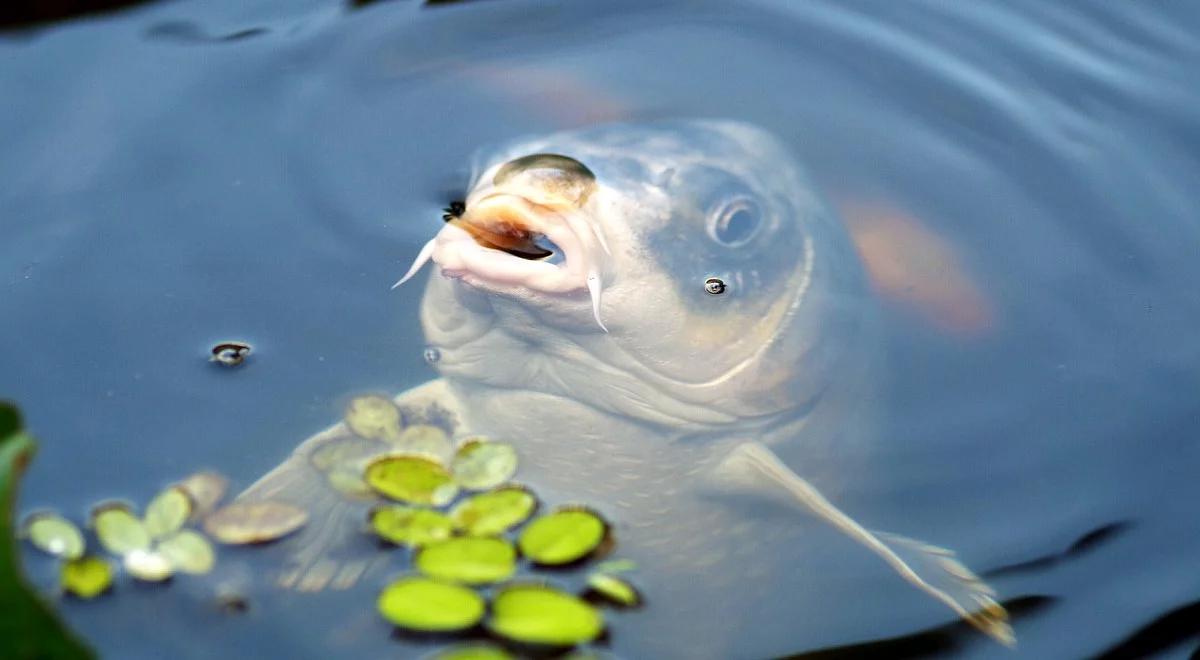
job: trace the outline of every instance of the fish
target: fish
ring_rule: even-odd
[[[520,477],[547,501],[593,503],[612,523],[621,553],[639,562],[653,615],[623,619],[652,645],[655,657],[731,657],[742,639],[778,640],[778,652],[794,651],[796,613],[781,605],[805,591],[806,550],[833,531],[838,552],[874,553],[879,573],[891,572],[995,640],[1011,645],[1016,641],[996,592],[945,548],[896,534],[872,531],[835,504],[835,493],[863,477],[846,468],[876,440],[871,411],[880,374],[879,321],[862,263],[843,224],[784,144],[762,128],[724,119],[599,125],[514,140],[477,155],[470,187],[397,284],[402,292],[432,263],[419,310],[427,359],[440,376],[393,398],[408,423],[435,425],[457,438],[479,435],[511,442],[521,457]],[[238,498],[243,501],[274,499],[305,507],[314,521],[297,538],[279,584],[306,591],[351,587],[380,560],[345,543],[362,524],[361,507],[374,500],[368,489],[333,487],[387,448],[336,425],[310,438]],[[831,595],[808,594],[815,604]]]

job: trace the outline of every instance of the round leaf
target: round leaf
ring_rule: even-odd
[[[191,514],[192,508],[192,501],[185,491],[179,487],[170,487],[158,494],[147,506],[143,519],[145,528],[152,538],[157,539],[173,533],[183,527]]]
[[[464,488],[471,490],[485,490],[503,484],[513,477],[517,468],[517,457],[515,449],[507,443],[491,442],[481,438],[473,438],[464,442],[455,455],[452,464],[452,470],[455,480]]]
[[[81,558],[63,562],[60,573],[60,584],[65,592],[84,599],[90,599],[106,591],[111,587],[113,580],[113,570],[111,564],[106,560],[92,556],[87,556]]]
[[[85,549],[85,541],[82,533],[75,524],[59,515],[51,513],[38,513],[30,516],[23,525],[31,543],[40,550],[54,556],[72,560],[77,559],[82,556]]]
[[[195,520],[203,517],[213,510],[225,493],[228,487],[228,480],[220,475],[213,472],[197,472],[177,484],[192,500],[192,510],[191,517]]]
[[[641,597],[637,590],[629,583],[623,579],[615,576],[603,573],[593,573],[588,577],[587,584],[591,592],[617,605],[625,607],[635,607],[641,603]]]
[[[370,395],[355,398],[351,401],[345,413],[345,422],[352,431],[363,438],[380,440],[399,437],[401,423],[400,412],[389,398],[375,395]]]
[[[518,486],[511,486],[472,496],[456,505],[450,513],[456,527],[471,536],[489,536],[500,535],[523,522],[531,516],[539,504],[531,492]]]
[[[441,506],[452,500],[457,493],[457,487],[444,467],[437,462],[425,456],[404,454],[379,457],[367,466],[364,477],[366,482],[376,491],[392,499],[417,504]]]
[[[503,589],[495,596],[492,606],[492,614],[486,626],[496,634],[518,642],[556,646],[568,646],[591,641],[601,634],[604,627],[603,617],[595,608],[575,596],[542,585],[514,585]]]
[[[211,544],[204,536],[193,530],[182,530],[164,539],[158,544],[158,551],[169,560],[176,569],[182,572],[192,574],[204,574],[211,571],[215,563],[215,552]]]
[[[428,656],[427,660],[515,660],[515,656],[510,654],[502,648],[488,644],[465,644],[452,647],[438,652],[431,656]]]
[[[309,514],[300,508],[279,502],[266,500],[254,502],[237,502],[222,508],[207,517],[204,524],[205,530],[215,539],[226,544],[248,544],[268,542],[280,538],[297,530],[307,522]]]
[[[430,545],[420,550],[414,562],[417,569],[429,576],[445,580],[470,584],[485,584],[498,582],[510,578],[515,570],[516,551],[508,541],[497,538],[458,537]]]
[[[522,554],[537,564],[552,566],[572,563],[591,554],[605,541],[608,531],[607,525],[595,512],[580,508],[568,508],[538,517],[522,530],[517,542]]]
[[[398,450],[406,453],[421,454],[432,458],[442,463],[448,460],[453,452],[453,445],[447,433],[440,427],[422,424],[406,427],[391,443]]]
[[[100,542],[110,553],[121,556],[137,550],[147,550],[151,542],[151,537],[140,519],[133,515],[127,506],[121,503],[103,504],[92,511],[92,525]]]
[[[144,581],[158,582],[168,579],[174,572],[174,567],[168,558],[156,551],[144,550],[133,550],[123,555],[123,567],[128,574],[137,579]]]
[[[384,506],[372,510],[370,517],[370,524],[374,532],[381,538],[397,545],[406,545],[412,547],[418,547],[450,538],[453,531],[453,524],[447,516],[435,511],[402,506]]]
[[[395,581],[385,588],[378,599],[377,606],[382,616],[394,625],[411,630],[430,632],[446,632],[467,629],[479,622],[484,612],[484,600],[471,589],[421,577],[406,577]]]

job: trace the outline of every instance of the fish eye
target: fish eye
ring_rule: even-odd
[[[763,215],[760,206],[750,197],[739,196],[720,205],[710,215],[708,226],[708,233],[715,242],[726,247],[740,247],[750,242],[757,234],[762,223]]]

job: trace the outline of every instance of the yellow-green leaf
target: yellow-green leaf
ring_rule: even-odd
[[[376,491],[392,499],[415,504],[442,506],[452,500],[457,493],[457,488],[446,469],[439,463],[425,456],[404,454],[384,456],[373,461],[366,467],[364,479]]]
[[[463,644],[446,649],[429,656],[426,660],[515,660],[515,657],[500,647],[488,644]]]
[[[187,521],[191,514],[193,506],[190,496],[180,487],[175,486],[168,488],[160,493],[148,504],[143,517],[143,523],[147,531],[153,539],[158,539],[178,531]]]
[[[121,556],[137,550],[147,550],[151,542],[151,538],[142,521],[131,512],[127,505],[118,502],[101,504],[93,510],[91,518],[93,527],[100,542],[110,553]]]
[[[515,449],[507,443],[489,441],[483,438],[472,438],[465,441],[456,452],[452,464],[454,479],[464,488],[471,490],[485,490],[504,483],[513,477],[517,468],[517,457]]]
[[[554,646],[568,646],[591,641],[600,635],[604,628],[603,618],[599,611],[579,598],[547,586],[537,585],[512,585],[501,590],[494,598],[487,627],[498,635],[518,642]]]
[[[108,590],[111,586],[113,581],[113,569],[111,564],[104,559],[93,556],[86,556],[81,558],[63,562],[60,573],[60,585],[65,592],[80,598],[89,599],[101,594]]]
[[[158,551],[169,560],[176,569],[182,572],[192,574],[205,574],[211,571],[215,563],[215,552],[213,546],[204,536],[193,530],[184,529],[162,540],[157,547]]]
[[[213,513],[204,520],[205,531],[219,542],[236,545],[268,542],[280,538],[301,528],[308,521],[308,514],[302,509],[285,503],[267,500],[252,502],[235,502]]]
[[[608,525],[595,513],[585,508],[563,508],[535,519],[521,531],[518,542],[522,554],[537,564],[552,566],[572,563],[591,554],[604,543],[608,535]]]
[[[399,436],[401,420],[399,411],[390,399],[382,396],[369,395],[355,398],[350,402],[345,414],[345,422],[352,431],[361,437],[378,440],[393,439]]]
[[[590,590],[610,602],[625,607],[633,607],[641,604],[641,597],[637,590],[628,582],[621,578],[608,574],[596,572],[588,577],[587,584]]]
[[[85,548],[85,541],[81,531],[75,524],[59,515],[52,513],[37,513],[28,517],[24,524],[24,530],[30,541],[37,548],[51,555],[71,560],[77,559],[83,555]]]
[[[474,585],[499,582],[511,577],[515,570],[516,552],[510,543],[504,539],[494,538],[459,537],[426,546],[419,551],[414,562],[417,569],[431,577]]]
[[[428,632],[446,632],[467,629],[477,624],[482,618],[485,605],[482,597],[469,588],[421,577],[404,577],[395,581],[385,588],[378,599],[377,606],[382,616],[392,624],[406,629]]]
[[[370,512],[370,524],[374,532],[381,538],[397,545],[406,545],[412,547],[418,547],[450,538],[453,531],[453,524],[447,516],[432,510],[393,505],[377,507]]]
[[[123,567],[127,573],[138,580],[156,582],[165,580],[174,574],[174,566],[168,558],[155,550],[133,550],[123,555]]]
[[[508,486],[488,492],[475,495],[457,504],[450,513],[456,527],[471,536],[489,536],[500,535],[528,519],[538,507],[537,498],[527,490],[519,486]]]

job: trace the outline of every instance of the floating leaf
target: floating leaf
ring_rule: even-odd
[[[623,579],[609,574],[597,572],[588,576],[587,584],[591,592],[617,605],[625,607],[635,607],[641,603],[641,597],[637,590],[629,583]]]
[[[632,571],[637,568],[637,563],[631,559],[623,558],[616,558],[600,562],[594,566],[595,572],[612,574]]]
[[[133,550],[123,555],[123,566],[125,571],[134,578],[144,581],[159,582],[171,577],[174,572],[174,567],[172,563],[167,557],[155,550]]]
[[[176,569],[182,572],[192,574],[205,574],[211,571],[215,563],[215,552],[211,544],[204,536],[193,530],[184,529],[162,540],[157,547],[158,551],[169,560]]]
[[[381,506],[372,510],[369,517],[371,527],[378,536],[394,544],[418,547],[450,538],[453,531],[453,524],[447,516],[435,511],[404,506]]]
[[[401,423],[400,412],[390,399],[375,394],[354,398],[346,409],[345,422],[352,431],[361,437],[378,440],[393,439],[399,436]]]
[[[327,438],[309,454],[309,462],[318,469],[326,472],[338,469],[356,469],[360,472],[370,459],[381,454],[387,446],[375,440],[366,439],[351,435],[343,435]]]
[[[547,586],[526,584],[510,586],[502,589],[493,600],[491,616],[486,626],[498,635],[518,642],[556,646],[568,646],[591,641],[601,634],[604,627],[603,617],[595,608],[578,598]]]
[[[93,510],[91,518],[93,527],[101,544],[112,554],[122,556],[136,550],[147,550],[151,542],[151,537],[140,519],[135,516],[125,504],[116,502],[100,505]]]
[[[113,582],[113,572],[112,565],[104,559],[92,556],[87,556],[62,563],[60,574],[60,584],[65,592],[84,599],[90,599],[108,590]]]
[[[485,584],[498,582],[509,578],[515,570],[516,551],[507,540],[496,538],[460,537],[425,546],[417,555],[414,562],[417,569],[429,576],[445,580],[470,584]]]
[[[396,439],[390,442],[396,449],[406,453],[421,454],[426,455],[442,463],[448,460],[453,452],[453,445],[447,433],[440,427],[422,424],[406,427]]]
[[[500,647],[488,644],[463,644],[446,649],[429,656],[427,660],[515,660],[515,657]]]
[[[430,632],[446,632],[467,629],[478,623],[484,614],[484,602],[481,596],[469,588],[420,577],[404,577],[395,581],[385,588],[379,598],[377,605],[382,616],[394,625],[411,630]]]
[[[472,490],[485,490],[507,482],[515,474],[517,467],[517,457],[515,449],[507,443],[492,442],[482,438],[472,438],[464,442],[455,454],[452,464],[454,479],[464,488]]]
[[[568,564],[581,559],[595,551],[607,539],[608,525],[595,513],[585,508],[564,508],[537,518],[522,530],[518,542],[521,553],[535,563],[550,566]]]
[[[228,480],[215,472],[202,471],[191,475],[176,485],[180,488],[191,498],[192,504],[191,519],[196,520],[202,518],[213,510],[224,495],[228,487]]]
[[[203,528],[215,539],[223,543],[237,545],[269,542],[296,531],[308,521],[308,513],[297,507],[279,502],[266,500],[253,502],[236,502],[220,509],[206,518]]]
[[[147,506],[143,519],[145,528],[152,538],[157,539],[171,534],[181,529],[190,516],[193,506],[191,499],[181,487],[170,487],[157,495]]]
[[[441,506],[452,500],[457,493],[457,487],[444,467],[437,462],[427,457],[418,455],[391,455],[378,458],[367,466],[364,477],[367,483],[376,491],[392,499],[417,504]]]
[[[44,552],[54,556],[72,560],[80,558],[85,550],[85,541],[81,531],[75,524],[59,515],[52,513],[37,513],[28,517],[23,526],[26,534],[33,545]]]
[[[503,533],[528,519],[537,508],[538,502],[534,495],[520,486],[510,486],[473,496],[456,505],[450,514],[455,526],[471,536],[495,536]]]

